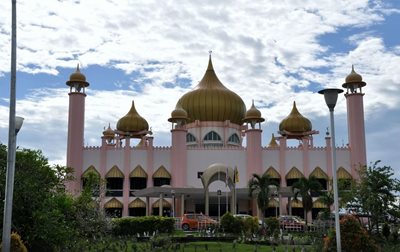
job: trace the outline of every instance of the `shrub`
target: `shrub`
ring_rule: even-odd
[[[279,231],[280,223],[279,225],[279,220],[275,217],[270,217],[265,219],[265,224],[267,228],[267,230],[270,234],[274,234],[275,232]]]
[[[224,214],[221,219],[221,226],[223,230],[227,233],[239,234],[242,232],[243,228],[243,222],[240,218],[236,218],[229,212],[228,212]]]
[[[10,251],[17,252],[28,252],[28,251],[21,238],[19,234],[15,232],[14,231],[11,235],[10,247]],[[0,249],[2,250],[2,245],[1,243]]]
[[[351,252],[365,251],[363,252],[372,251],[377,251],[378,248],[373,239],[368,235],[367,231],[363,228],[361,226],[357,219],[353,216],[349,215],[340,220],[341,238],[342,251]],[[324,240],[324,251],[336,251],[336,235],[333,229]]]
[[[145,233],[151,235],[156,232],[161,233],[171,233],[174,231],[175,219],[167,217],[149,216],[143,217],[127,217],[115,219],[112,220],[113,225],[112,229],[114,235],[138,235],[136,234],[142,235]]]
[[[259,227],[258,222],[258,218],[256,217],[248,217],[243,220],[243,230],[248,237],[252,236],[253,234],[257,233]]]

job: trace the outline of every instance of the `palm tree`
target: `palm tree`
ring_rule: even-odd
[[[299,195],[302,199],[304,211],[305,221],[307,226],[307,213],[312,210],[313,203],[312,198],[312,194],[318,194],[322,191],[322,186],[318,180],[318,179],[313,176],[312,176],[308,179],[304,177],[300,178],[299,180],[292,185],[292,190],[294,193],[294,198],[296,201]]]
[[[278,189],[280,185],[267,174],[262,175],[264,176],[260,176],[257,174],[253,174],[253,177],[249,180],[248,184],[249,190],[249,197],[253,197],[252,196],[254,192],[257,196],[257,200],[258,208],[260,209],[263,225],[264,227],[264,212],[267,208],[270,200],[272,198],[271,191],[271,186],[276,186]]]

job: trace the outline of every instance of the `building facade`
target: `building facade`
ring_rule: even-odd
[[[314,176],[320,181],[324,189],[330,189],[332,175],[331,138],[328,132],[325,136],[325,146],[315,147],[312,139],[320,133],[313,130],[311,121],[300,114],[294,101],[291,113],[280,122],[277,137],[272,134],[269,146],[261,146],[262,133],[261,124],[265,120],[254,104],[247,110],[240,96],[225,87],[218,78],[214,70],[210,56],[208,66],[203,78],[193,90],[185,94],[178,100],[169,120],[171,124],[171,146],[165,147],[153,146],[153,137],[146,119],[136,110],[134,102],[126,115],[119,119],[114,130],[110,125],[102,133],[100,146],[92,147],[84,147],[85,91],[89,84],[79,68],[72,74],[66,84],[70,87],[67,156],[67,166],[74,168],[75,180],[67,184],[67,189],[75,195],[81,191],[86,176],[90,173],[96,174],[106,181],[106,191],[101,196],[101,204],[109,214],[120,216],[166,215],[180,216],[187,212],[201,212],[213,216],[219,216],[227,211],[259,215],[255,200],[249,197],[247,185],[254,173],[261,175],[267,174],[279,183],[280,188],[274,192],[274,198],[270,202],[266,215],[294,214],[303,216],[303,212],[301,198],[294,201],[290,186],[300,178]],[[358,166],[366,164],[366,152],[362,87],[366,85],[361,76],[352,69],[343,86],[346,90],[349,144],[345,147],[336,147],[337,155],[337,175],[339,179],[356,179]],[[325,206],[315,197],[313,215]],[[288,141],[298,141],[299,145],[295,147],[288,146]]]

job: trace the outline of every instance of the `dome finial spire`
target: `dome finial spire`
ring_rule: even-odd
[[[76,72],[80,72],[80,67],[78,62],[77,65]]]
[[[215,70],[213,68],[211,54],[212,54],[212,50],[209,50],[209,61],[208,65],[207,70]]]

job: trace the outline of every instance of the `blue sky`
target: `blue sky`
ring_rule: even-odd
[[[232,1],[185,1],[181,0],[161,1],[96,0],[74,1],[35,1],[19,0],[17,5],[18,21],[17,114],[26,118],[22,129],[18,136],[18,145],[27,148],[41,149],[52,163],[65,164],[68,105],[68,89],[65,83],[78,64],[90,83],[87,93],[86,106],[85,145],[100,145],[101,132],[105,126],[115,127],[117,120],[127,113],[133,99],[139,113],[146,118],[153,130],[155,145],[166,146],[170,144],[168,119],[178,99],[196,85],[207,67],[208,51],[212,50],[214,68],[223,84],[241,96],[248,109],[253,99],[265,118],[263,140],[263,145],[267,145],[272,133],[277,133],[279,122],[289,114],[294,100],[301,113],[312,121],[314,129],[321,132],[313,139],[316,145],[323,146],[326,128],[329,124],[328,111],[321,96],[315,92],[326,87],[340,87],[353,64],[366,83],[364,101],[365,109],[368,161],[382,160],[383,164],[392,166],[400,178],[400,158],[395,151],[399,149],[400,123],[400,38],[398,30],[400,22],[400,1],[337,0],[315,1],[296,0]],[[11,2],[1,1],[0,6],[0,49],[0,142],[7,143],[10,52]],[[341,95],[336,110],[337,146],[348,144],[345,99]]]

